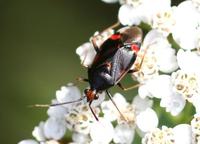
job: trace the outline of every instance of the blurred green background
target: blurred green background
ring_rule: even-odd
[[[93,33],[98,30],[102,30],[108,26],[116,22],[119,4],[106,4],[98,0],[73,0],[16,0],[0,0],[0,63],[1,63],[0,78],[0,144],[14,144],[23,139],[32,138],[31,133],[34,127],[42,120],[46,120],[46,109],[33,109],[27,108],[28,105],[38,103],[49,103],[51,99],[55,98],[55,91],[61,88],[61,86],[74,81],[77,76],[87,76],[86,71],[80,64],[79,58],[75,53],[76,48],[83,43],[86,42]],[[88,85],[84,84],[80,84],[81,89]],[[177,3],[178,1],[173,1],[173,3]]]

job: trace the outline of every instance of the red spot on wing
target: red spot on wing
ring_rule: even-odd
[[[136,53],[141,49],[137,46],[139,45],[133,44],[131,46],[132,51],[136,52]]]
[[[110,39],[115,40],[117,40],[121,38],[121,35],[119,34],[113,34],[110,38]]]

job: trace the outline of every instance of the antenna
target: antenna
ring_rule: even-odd
[[[39,104],[31,105],[28,107],[39,107],[40,108],[51,107],[63,105],[73,103],[82,101],[85,97],[83,97],[79,99],[73,101],[60,103],[50,104]]]

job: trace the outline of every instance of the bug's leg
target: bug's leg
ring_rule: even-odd
[[[122,118],[126,121],[127,121],[123,114],[121,112],[112,98],[112,94],[111,96],[110,91],[109,93],[107,89],[106,92],[109,98],[118,111]]]
[[[141,61],[138,66],[137,64],[134,70],[131,70],[127,73],[132,73],[136,72],[140,70],[144,61],[145,56],[147,52],[147,47],[144,51],[144,55],[143,53]]]
[[[92,102],[91,100],[89,103],[89,107],[93,115],[97,121],[99,121],[98,117],[96,115],[91,106]]]
[[[140,84],[135,84],[129,87],[125,87],[120,83],[116,84],[123,90],[125,91],[130,90],[136,88],[137,88],[142,85]]]

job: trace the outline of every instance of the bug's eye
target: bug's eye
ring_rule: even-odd
[[[131,50],[137,53],[140,49],[138,45],[136,44],[132,44],[131,46]]]

